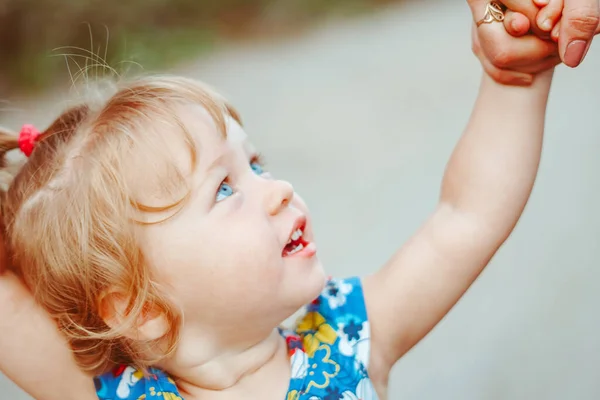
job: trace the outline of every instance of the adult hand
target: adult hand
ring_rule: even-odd
[[[531,22],[536,24],[542,30],[548,32],[554,27],[552,34],[553,38],[558,41],[560,58],[568,67],[577,67],[583,60],[588,51],[594,36],[600,32],[600,0],[534,0],[537,6],[544,7],[534,19],[528,14]],[[530,0],[507,0],[506,6],[515,10],[516,5],[510,3],[525,3]]]
[[[529,85],[533,80],[533,75],[558,65],[561,61],[558,55],[558,45],[549,40],[545,40],[533,35],[526,35],[530,30],[534,31],[535,27],[529,21],[528,14],[536,16],[539,10],[537,6],[530,0],[508,0],[504,3],[519,3],[519,10],[510,9],[505,12],[504,26],[498,22],[483,24],[477,28],[474,24],[472,38],[472,44],[473,52],[478,56],[486,73],[499,83],[515,85]],[[474,21],[478,21],[483,18],[489,0],[467,0],[472,12]]]

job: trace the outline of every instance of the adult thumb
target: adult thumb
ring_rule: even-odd
[[[559,36],[559,53],[564,64],[570,67],[576,67],[583,61],[598,27],[600,19],[600,6],[598,0],[564,0],[563,16],[561,20],[561,26]]]

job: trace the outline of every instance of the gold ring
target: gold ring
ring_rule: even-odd
[[[499,22],[503,21],[505,16],[502,7],[498,2],[493,1],[488,3],[486,7],[485,13],[483,18],[476,23],[477,27],[485,23]]]

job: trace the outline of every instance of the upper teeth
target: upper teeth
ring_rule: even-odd
[[[296,231],[292,233],[291,238],[288,242],[288,244],[299,239],[301,236],[302,238],[302,231],[301,229],[297,229]]]

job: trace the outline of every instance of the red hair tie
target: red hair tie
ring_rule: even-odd
[[[30,156],[35,146],[35,144],[40,134],[40,133],[33,125],[27,124],[22,127],[19,135],[18,142],[20,150],[28,157]]]

